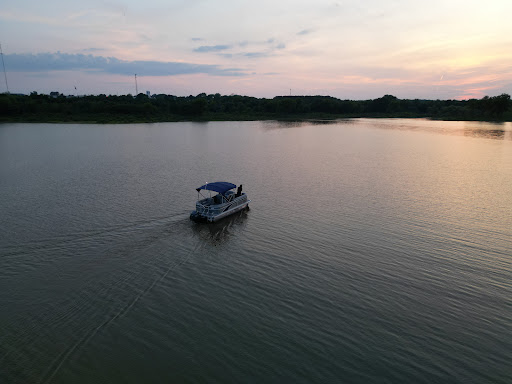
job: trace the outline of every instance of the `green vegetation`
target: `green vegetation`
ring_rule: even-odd
[[[196,96],[180,97],[162,94],[149,97],[143,94],[136,95],[110,96],[102,95],[77,97],[51,94],[52,96],[34,93],[27,95],[0,94],[0,122],[79,122],[114,123],[183,121],[266,120],[327,119],[353,117],[426,117],[445,120],[477,120],[512,121],[512,103],[508,94],[492,97],[462,101],[454,100],[416,100],[399,99],[394,96],[386,95],[378,99],[357,101],[349,100],[342,100],[326,96],[281,96],[270,99],[233,95],[229,96],[200,94]]]

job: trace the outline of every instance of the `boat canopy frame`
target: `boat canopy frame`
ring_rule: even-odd
[[[226,193],[231,190],[237,188],[235,184],[227,182],[211,182],[213,183],[208,183],[196,189],[198,193],[198,201],[201,200],[200,197],[207,198],[207,196],[204,196],[200,191],[205,190],[210,191],[210,199],[211,197],[211,191],[218,192],[222,199],[222,203],[228,202],[228,199],[226,197]]]
[[[202,190],[206,190],[213,191],[217,192],[223,195],[228,191],[236,188],[237,187],[235,184],[227,182],[213,182],[211,183],[207,183],[204,185],[196,189],[199,193]]]

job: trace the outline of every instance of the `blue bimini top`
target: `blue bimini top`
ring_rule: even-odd
[[[228,182],[211,182],[213,183],[208,183],[196,189],[199,193],[200,190],[209,190],[217,192],[221,194],[225,194],[228,191],[232,189],[236,188],[236,185]]]

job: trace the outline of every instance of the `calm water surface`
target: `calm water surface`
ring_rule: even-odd
[[[247,383],[434,383],[512,383],[512,125],[399,119],[380,120],[360,119],[323,123],[232,122],[131,125],[0,124],[0,383]],[[187,218],[197,196],[194,189],[205,182],[220,180],[242,183],[252,201],[250,210],[214,225],[194,224]]]

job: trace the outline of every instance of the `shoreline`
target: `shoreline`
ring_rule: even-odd
[[[169,118],[144,118],[136,117],[130,118],[109,116],[111,117],[92,117],[89,119],[82,116],[78,119],[68,118],[64,118],[61,116],[49,116],[46,118],[41,118],[41,116],[13,118],[0,117],[0,124],[7,123],[29,123],[40,124],[44,123],[61,124],[131,124],[165,123],[172,122],[207,122],[240,121],[267,121],[300,122],[327,122],[339,120],[352,119],[422,119],[437,121],[457,121],[480,122],[500,124],[512,122],[512,120],[466,119],[448,118],[441,118],[429,116],[374,115],[322,115],[298,116],[294,115],[290,116],[270,116],[223,116],[223,118],[187,118],[183,117]]]

